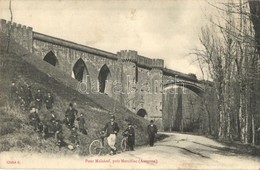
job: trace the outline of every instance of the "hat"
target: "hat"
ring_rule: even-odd
[[[150,120],[151,123],[155,122],[153,121],[155,120]]]
[[[36,112],[36,108],[34,107],[32,107],[30,112],[32,112],[30,113]]]
[[[70,103],[69,106],[73,107],[73,103]]]
[[[132,125],[129,121],[128,125]]]
[[[110,119],[115,119],[115,116],[113,115],[111,115]]]

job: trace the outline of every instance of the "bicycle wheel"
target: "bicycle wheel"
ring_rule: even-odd
[[[122,152],[126,151],[127,147],[127,138],[123,138],[121,141],[121,146]]]
[[[103,148],[102,145],[101,141],[97,140],[96,140],[92,141],[92,142],[89,147],[89,151],[90,155],[100,155],[101,152]]]

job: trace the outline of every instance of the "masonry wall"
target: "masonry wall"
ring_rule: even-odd
[[[153,119],[158,126],[162,129],[162,77],[162,71],[159,69],[155,67],[151,68],[143,67],[138,67],[138,81],[137,86],[138,92],[136,98],[137,105],[136,106],[136,112],[140,109],[145,109],[147,113],[147,119],[151,120]]]
[[[177,108],[177,91],[175,94],[175,89],[171,88],[173,89],[169,89],[163,93],[163,97],[162,104],[163,102],[162,111],[162,115],[163,127],[165,131],[171,131],[175,125]]]
[[[195,129],[197,129],[203,125],[199,123],[203,121],[200,121],[206,117],[203,114],[202,115],[204,107],[203,109],[202,101],[201,97],[200,97],[192,91],[188,89],[186,89],[184,94],[183,95],[183,130],[186,131],[192,131]]]
[[[164,91],[163,98],[163,120],[164,130],[167,131],[172,131],[170,130],[179,131],[193,131],[193,130],[195,126],[198,130],[200,126],[203,126],[198,123],[205,117],[203,117],[202,112],[203,108],[201,99],[197,94],[190,90],[184,87],[174,85],[172,88],[168,88],[168,89]]]
[[[44,40],[36,39],[33,40],[33,53],[37,54],[38,57],[39,55],[39,59],[43,60],[47,53],[51,51],[54,53],[58,60],[58,64],[56,67],[62,70],[67,74],[71,76],[72,74],[73,68],[76,62],[81,58],[84,62],[87,68],[90,78],[90,84],[92,92],[98,92],[99,88],[99,85],[98,76],[101,68],[106,64],[109,69],[111,73],[108,80],[106,92],[112,97],[112,83],[116,80],[117,76],[119,70],[117,70],[118,66],[118,64],[116,60],[89,53],[89,52],[74,48],[71,48],[62,44],[54,43],[52,42],[55,42],[55,38],[54,38],[47,36],[45,36],[49,38],[48,41]]]
[[[73,68],[76,62],[80,59],[82,59],[87,68],[88,78],[84,78],[82,82],[87,84],[87,92],[94,93],[99,91],[99,74],[102,67],[106,65],[109,71],[106,84],[105,93],[125,106],[136,114],[140,109],[144,109],[148,114],[144,117],[149,120],[153,119],[160,129],[169,129],[170,125],[176,127],[176,115],[179,104],[177,98],[181,99],[181,110],[184,120],[188,119],[191,113],[197,112],[198,108],[190,107],[192,102],[196,103],[198,96],[190,90],[185,88],[187,95],[181,94],[181,96],[170,93],[167,92],[171,91],[163,86],[167,83],[175,81],[175,76],[182,81],[197,83],[197,79],[189,75],[168,69],[164,68],[164,61],[161,59],[152,59],[139,55],[136,51],[128,50],[122,50],[115,54],[75,43],[39,33],[33,31],[31,27],[27,27],[19,24],[7,22],[0,19],[0,31],[8,35],[17,42],[31,52],[36,54],[41,61],[50,51],[54,54],[58,61],[56,68],[62,70],[67,75],[72,76]],[[172,119],[174,123],[170,123],[168,119]]]
[[[18,43],[31,52],[32,52],[32,38],[33,40],[32,33],[33,35],[32,29],[31,27],[27,27],[27,26],[15,23],[16,22],[11,23],[10,20],[8,23],[6,20],[0,19],[0,28],[1,32],[5,33],[6,35],[10,35],[10,37],[16,41]]]

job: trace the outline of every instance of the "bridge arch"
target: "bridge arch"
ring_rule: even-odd
[[[148,115],[145,109],[142,108],[138,110],[137,115],[141,117],[144,117]]]
[[[81,58],[77,60],[73,67],[72,72],[72,77],[81,82],[85,82],[88,81],[89,75],[89,73],[86,65],[82,58]]]
[[[47,53],[43,59],[45,61],[54,66],[57,66],[58,64],[58,60],[54,53],[51,51]]]
[[[101,68],[99,72],[98,78],[99,84],[99,92],[104,93],[108,92],[107,91],[108,80],[111,78],[111,74],[110,70],[106,64],[104,64]]]
[[[204,89],[198,85],[194,83],[183,81],[178,81],[176,82],[172,81],[174,82],[169,82],[163,85],[163,89],[164,91],[170,89],[175,88],[177,86],[189,89],[190,90],[197,94],[197,95],[202,96],[204,92]]]

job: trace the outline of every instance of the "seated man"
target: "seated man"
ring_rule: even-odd
[[[75,127],[74,126],[71,130],[70,139],[73,145],[79,146],[79,140],[77,131]]]
[[[38,127],[40,122],[40,119],[36,109],[33,107],[30,112],[29,119],[30,119],[30,123],[33,125],[34,129],[34,131],[39,131]]]

